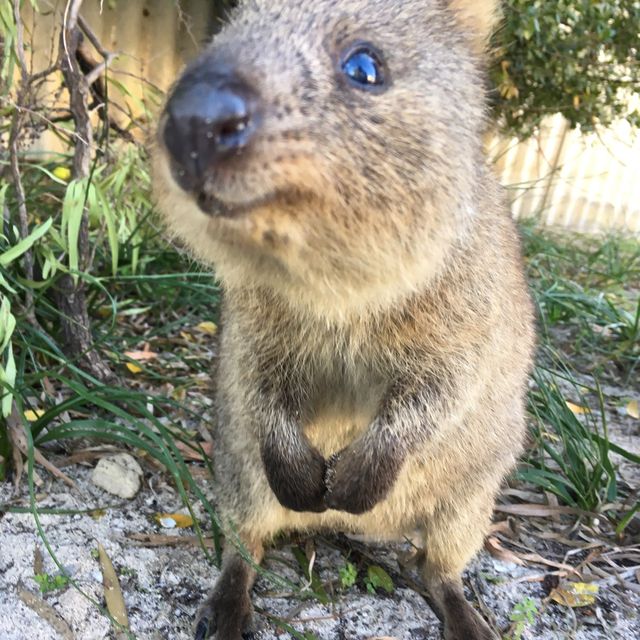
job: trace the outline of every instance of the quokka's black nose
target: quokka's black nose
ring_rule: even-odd
[[[257,124],[257,96],[245,83],[232,74],[205,73],[186,74],[178,83],[165,108],[166,122],[162,133],[165,144],[174,162],[173,170],[176,178],[184,189],[190,190],[202,184],[204,174],[207,170],[237,153],[246,147],[255,132]]]

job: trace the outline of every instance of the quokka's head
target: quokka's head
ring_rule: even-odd
[[[462,0],[250,0],[234,11],[225,27],[174,84],[160,118],[153,157],[156,198],[170,228],[201,259],[213,264],[226,289],[258,285],[272,288],[296,304],[324,314],[344,316],[386,306],[424,286],[441,268],[450,247],[472,230],[484,113],[483,79],[478,64],[498,2]]]

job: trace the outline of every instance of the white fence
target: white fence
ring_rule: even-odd
[[[584,232],[617,231],[640,235],[640,132],[635,138],[629,123],[621,122],[611,129],[588,137],[569,129],[561,116],[555,116],[548,119],[537,136],[524,143],[493,137],[487,144],[503,183],[508,188],[515,217],[538,216],[546,223]],[[117,118],[118,112],[131,115],[139,113],[147,95],[150,83],[165,91],[187,59],[193,56],[214,24],[211,0],[145,0],[119,1],[113,4],[99,0],[85,0],[82,13],[107,50],[121,53],[109,72],[116,83],[112,84],[110,96],[122,109],[110,111]],[[45,68],[54,54],[51,44],[52,34],[56,34],[65,0],[47,0],[48,11],[34,15],[29,9],[29,3],[24,3],[34,68]],[[60,99],[55,82],[49,94],[41,96],[43,103],[56,102]],[[55,140],[40,140],[42,150]],[[126,87],[124,92],[118,89],[117,82]],[[140,120],[142,130],[150,124]]]
[[[559,114],[546,120],[539,134],[525,142],[494,137],[489,141],[488,146],[503,184],[508,188],[514,215],[519,218],[539,217],[545,224],[564,227],[581,232],[619,232],[640,235],[640,132],[634,132],[628,122],[622,120],[610,129],[589,136],[570,130],[567,123]]]

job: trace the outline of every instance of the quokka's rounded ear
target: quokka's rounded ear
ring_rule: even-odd
[[[485,50],[490,37],[493,30],[499,20],[501,13],[501,5],[500,0],[447,0],[451,9],[455,14],[460,23],[468,34],[476,51],[481,52]]]

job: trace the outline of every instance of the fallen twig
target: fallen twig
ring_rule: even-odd
[[[61,640],[74,640],[74,636],[67,622],[56,612],[54,608],[40,597],[33,593],[21,588],[18,592],[18,596],[22,602],[42,618],[58,633]]]
[[[197,547],[202,545],[200,539],[196,536],[175,536],[159,534],[141,534],[131,533],[125,537],[140,543],[145,546],[155,547],[162,546],[193,546]],[[214,548],[213,540],[207,538],[203,538],[204,543],[207,548]]]
[[[18,412],[14,402],[12,413],[7,419],[8,431],[13,448],[18,451],[24,456],[28,457],[28,444]],[[60,479],[69,486],[79,491],[77,484],[63,472],[50,462],[34,447],[33,450],[35,461],[50,472],[51,474]]]

